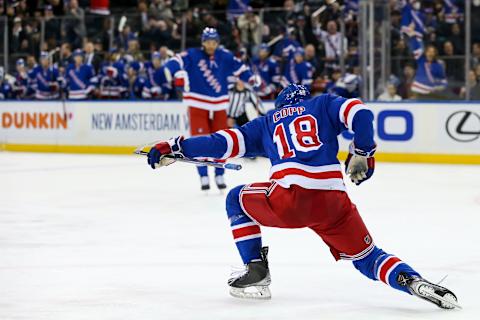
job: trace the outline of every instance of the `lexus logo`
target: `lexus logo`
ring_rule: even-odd
[[[449,136],[453,139],[460,142],[472,142],[480,137],[480,117],[477,113],[470,111],[458,111],[449,116],[446,123],[446,130]]]

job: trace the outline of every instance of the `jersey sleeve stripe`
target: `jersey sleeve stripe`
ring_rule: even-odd
[[[220,159],[225,159],[237,157],[242,157],[245,153],[245,143],[243,135],[238,129],[227,129],[216,132],[225,138],[227,143],[227,149],[225,153]]]
[[[341,105],[339,113],[340,119],[340,120],[348,129],[352,130],[353,123],[353,119],[356,113],[359,111],[367,108],[362,102],[361,100],[357,99],[348,99]]]
[[[172,60],[176,61],[179,65],[180,69],[183,69],[184,67],[184,63],[182,57],[178,54],[176,54],[173,58],[172,56]]]
[[[233,72],[234,76],[238,76],[245,71],[249,70],[248,69],[248,67],[247,66],[243,64],[244,65],[239,66],[241,67],[239,68],[235,71]]]

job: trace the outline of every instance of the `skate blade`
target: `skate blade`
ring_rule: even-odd
[[[267,300],[271,299],[271,294],[270,290],[268,286],[253,286],[251,287],[243,288],[239,288],[231,287],[230,290],[230,295],[236,298],[255,300]]]
[[[421,297],[423,297],[432,302],[431,299],[435,299],[435,300],[439,301],[440,305],[436,304],[441,308],[446,309],[452,309],[457,308],[462,309],[462,308],[458,303],[456,299],[453,294],[449,293],[446,293],[443,297],[439,295],[434,292],[434,288],[428,285],[423,285],[423,288],[420,289],[418,293],[419,293]]]

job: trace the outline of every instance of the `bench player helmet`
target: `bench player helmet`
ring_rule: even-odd
[[[201,40],[203,42],[209,40],[214,40],[218,42],[220,41],[220,38],[218,32],[215,28],[207,27],[203,30]]]
[[[275,109],[279,109],[287,105],[291,105],[310,98],[310,92],[305,86],[291,83],[280,92],[275,101]]]

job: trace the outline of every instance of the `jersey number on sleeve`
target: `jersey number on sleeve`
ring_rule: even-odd
[[[289,124],[288,129],[293,145],[293,149],[289,144],[287,137],[287,132],[282,122],[276,126],[274,132],[273,140],[277,147],[279,155],[283,159],[294,157],[296,156],[295,150],[306,152],[317,150],[321,147],[322,144],[318,136],[317,120],[312,115],[305,115],[296,118]]]

